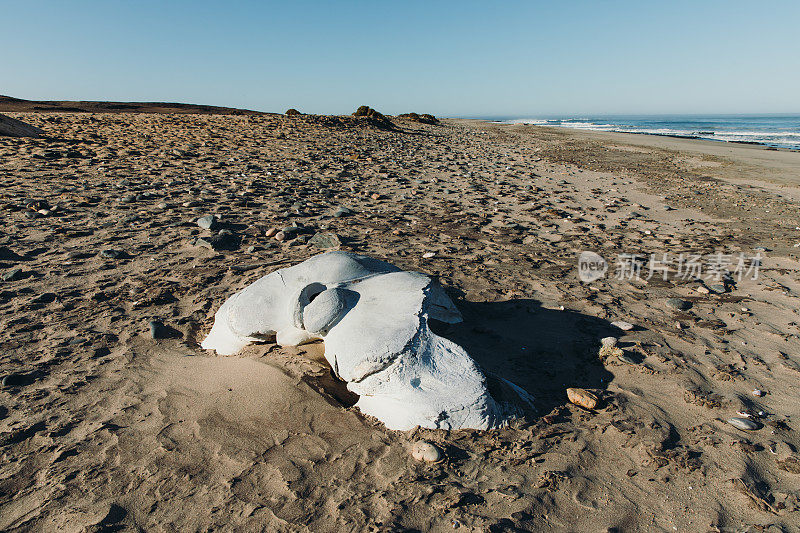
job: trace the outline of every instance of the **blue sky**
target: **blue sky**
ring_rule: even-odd
[[[449,116],[520,116],[619,113],[800,113],[800,1],[759,2],[732,1],[528,1],[524,2],[420,1],[219,1],[0,1],[4,29],[0,34],[0,93],[27,99],[166,101],[201,103],[281,112],[290,107],[313,113],[347,114],[363,103],[390,114],[413,111]]]

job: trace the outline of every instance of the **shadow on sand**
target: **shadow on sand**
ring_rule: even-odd
[[[597,355],[601,344],[600,339],[607,336],[619,336],[620,331],[605,320],[567,310],[562,311],[543,308],[538,300],[520,299],[498,302],[472,302],[461,299],[453,299],[465,320],[461,323],[453,325],[430,321],[434,332],[459,344],[475,359],[488,375],[503,378],[522,388],[534,397],[539,415],[544,415],[567,401],[565,389],[569,387],[580,387],[590,389],[605,389],[613,375],[604,368]]]

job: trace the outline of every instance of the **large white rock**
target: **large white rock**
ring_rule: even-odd
[[[272,272],[227,299],[216,313],[213,328],[201,346],[231,356],[253,341],[275,336],[280,345],[297,345],[317,339],[324,339],[326,358],[338,377],[347,382],[347,388],[360,396],[356,407],[381,420],[389,429],[406,430],[416,427],[454,429],[463,428],[488,429],[504,425],[516,408],[499,404],[489,395],[484,375],[462,347],[433,333],[428,326],[428,317],[453,324],[462,320],[460,313],[438,284],[424,274],[403,271],[388,263],[348,252],[332,251],[311,258],[297,265]]]

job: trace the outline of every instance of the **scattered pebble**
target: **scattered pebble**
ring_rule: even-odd
[[[580,388],[568,388],[566,390],[569,401],[574,404],[587,409],[593,409],[598,405],[599,399],[595,395],[590,392]]]
[[[215,229],[218,225],[218,221],[214,215],[206,215],[197,219],[197,224],[201,229],[211,230]]]
[[[666,303],[671,307],[677,310],[684,311],[688,310],[692,307],[692,303],[688,301],[677,298],[669,298]]]
[[[610,337],[605,337],[601,339],[601,345],[604,347],[608,347],[610,348],[616,346],[618,342],[618,338],[609,336]]]
[[[759,423],[750,419],[741,417],[732,417],[727,420],[728,423],[738,429],[746,431],[750,431],[757,430],[763,426]]]
[[[611,325],[616,327],[624,331],[629,331],[633,329],[634,325],[628,322],[624,321],[616,321],[611,323]]]
[[[441,461],[443,457],[443,455],[439,448],[432,444],[426,441],[417,441],[412,447],[411,454],[414,459],[427,462],[434,463]]]

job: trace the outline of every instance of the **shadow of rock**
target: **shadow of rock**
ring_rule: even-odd
[[[563,311],[542,308],[540,302],[530,299],[518,299],[500,302],[472,302],[457,298],[456,304],[465,319],[462,323],[451,325],[431,320],[431,327],[436,333],[461,345],[475,359],[488,375],[505,379],[522,388],[533,397],[540,416],[567,402],[565,388],[578,387],[590,389],[605,389],[614,376],[604,368],[598,357],[601,337],[619,336],[620,331],[605,320],[567,310]]]

